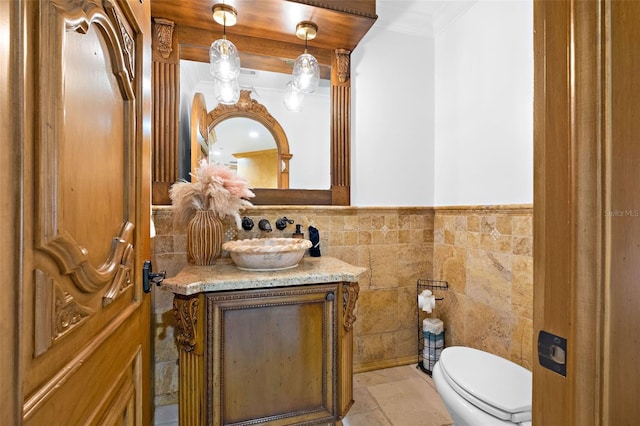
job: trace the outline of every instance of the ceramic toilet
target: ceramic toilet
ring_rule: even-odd
[[[456,426],[531,425],[532,381],[532,375],[530,371],[508,360],[483,351],[467,347],[454,346],[445,348],[433,369],[432,375],[436,388]]]

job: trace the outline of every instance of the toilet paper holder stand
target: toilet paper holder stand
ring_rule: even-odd
[[[423,290],[427,289],[432,291],[435,290],[448,290],[449,286],[447,281],[440,280],[426,279],[417,279],[417,293],[420,294]],[[444,300],[444,297],[440,297],[436,296],[435,299],[438,301]]]
[[[428,344],[425,340],[425,336],[423,333],[422,321],[426,318],[427,313],[418,307],[417,312],[418,338],[418,364],[416,368],[418,368],[430,376],[432,375],[432,370],[439,357],[440,353],[444,347],[444,330],[436,337],[436,341],[429,338]],[[448,290],[449,286],[447,281],[428,279],[417,279],[417,297],[419,298],[421,294],[424,290],[431,290],[436,301],[441,301],[445,298],[437,293],[443,290]]]

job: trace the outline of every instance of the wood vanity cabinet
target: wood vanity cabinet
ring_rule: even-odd
[[[198,293],[190,296],[174,294],[174,312],[178,320],[177,337],[179,348],[179,385],[180,425],[245,425],[339,424],[353,403],[352,380],[353,345],[352,326],[355,319],[353,312],[358,292],[358,282],[333,282],[327,283]]]

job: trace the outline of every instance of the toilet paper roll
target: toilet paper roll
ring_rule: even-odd
[[[432,313],[435,306],[435,297],[430,290],[425,290],[418,295],[418,304],[419,308],[428,313]]]
[[[423,331],[429,332],[438,335],[444,331],[444,328],[442,320],[435,318],[427,318],[423,320]]]
[[[444,333],[437,334],[431,333],[427,331],[423,331],[424,343],[425,347],[433,347],[442,348],[444,345]]]
[[[439,359],[443,349],[441,348],[429,348],[425,347],[423,350],[423,357],[424,359],[435,360],[437,361]]]

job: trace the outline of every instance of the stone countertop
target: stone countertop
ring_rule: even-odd
[[[297,267],[287,270],[263,272],[239,270],[229,258],[218,259],[214,265],[208,266],[202,266],[188,265],[175,276],[164,280],[161,286],[164,290],[183,295],[191,295],[203,292],[209,292],[263,288],[329,283],[334,282],[357,282],[360,276],[366,272],[366,268],[353,266],[347,263],[332,257],[313,257],[305,256]]]

